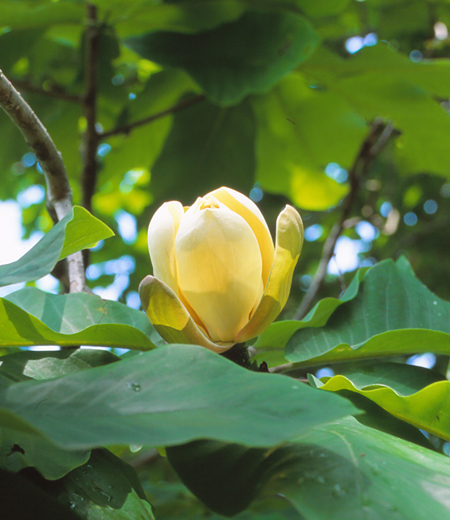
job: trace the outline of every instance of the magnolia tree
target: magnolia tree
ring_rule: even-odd
[[[90,0],[0,0],[0,74],[2,199],[18,198],[25,232],[42,231],[42,238],[21,258],[0,268],[0,416],[1,518],[94,519],[209,518],[339,520],[448,518],[450,506],[450,385],[447,376],[450,342],[450,277],[448,250],[450,152],[448,3],[432,1],[346,0]],[[352,267],[338,264],[344,244],[355,249]],[[40,279],[51,273],[58,284],[56,291],[43,291]],[[428,366],[417,366],[411,356],[427,353]],[[115,302],[104,287],[120,289]],[[29,193],[45,193],[46,203]]]

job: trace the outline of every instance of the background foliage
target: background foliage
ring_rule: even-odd
[[[25,237],[39,231],[47,233],[32,251],[13,264],[0,267],[0,286],[24,281],[31,285],[1,298],[0,307],[0,403],[2,479],[11,483],[1,491],[13,506],[26,489],[36,507],[46,508],[50,519],[72,514],[82,518],[154,518],[174,518],[197,518],[236,514],[238,519],[409,518],[445,517],[448,507],[449,460],[448,385],[450,265],[447,260],[450,217],[450,121],[449,2],[442,0],[259,0],[0,0],[0,67],[46,126],[63,158],[78,207],[53,228],[44,203],[45,182],[40,165],[11,121],[0,113],[1,198],[19,201]],[[256,361],[291,377],[253,373],[201,348],[172,345],[156,349],[163,343],[139,309],[137,286],[150,271],[146,233],[151,214],[166,199],[191,205],[197,197],[225,184],[252,197],[259,205],[271,229],[285,202],[298,206],[305,224],[306,240],[284,315],[255,342]],[[88,284],[96,294],[49,295],[32,286],[62,259],[101,240],[89,255]],[[95,345],[131,349],[127,354],[74,349],[40,353],[18,349],[36,345]],[[405,363],[414,353],[438,355],[427,369]],[[325,269],[335,252],[339,263],[345,249],[353,261]],[[155,447],[168,446],[166,459]],[[333,372],[316,372],[325,366]]]

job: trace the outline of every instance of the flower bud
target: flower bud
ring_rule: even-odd
[[[275,248],[267,225],[259,209],[249,198],[234,190],[223,187],[200,198],[188,209],[176,201],[167,202],[158,209],[150,222],[148,236],[149,250],[155,276],[147,276],[141,283],[139,290],[142,303],[150,320],[163,338],[170,342],[199,344],[217,352],[223,352],[235,344],[249,340],[263,332],[278,315],[288,298],[293,272],[303,244],[303,226],[300,216],[294,208],[287,206],[278,217],[276,244]]]

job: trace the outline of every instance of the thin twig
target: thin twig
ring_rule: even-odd
[[[45,89],[32,84],[30,82],[22,80],[13,80],[12,82],[16,88],[41,95],[75,103],[81,103],[82,100],[80,96],[68,93],[61,89],[56,87],[52,87],[51,89]]]
[[[135,458],[130,460],[129,463],[134,469],[138,470],[143,468],[152,464],[161,458],[160,453],[155,449],[151,449],[141,453]]]
[[[114,135],[130,133],[134,128],[145,125],[165,116],[169,115],[195,104],[205,99],[205,95],[197,95],[183,100],[168,109],[136,121],[99,134],[100,139],[104,139]]]
[[[361,178],[366,175],[369,165],[376,155],[380,153],[387,143],[394,130],[393,126],[389,123],[385,124],[380,120],[376,119],[372,125],[371,131],[363,143],[359,152],[349,172],[350,190],[347,196],[344,200],[341,213],[339,220],[333,227],[323,247],[321,259],[316,273],[310,287],[294,317],[297,320],[301,320],[307,313],[310,307],[321,287],[325,277],[329,263],[334,254],[335,247],[338,239],[344,228],[344,225],[350,214],[354,204],[359,190]]]
[[[269,372],[272,373],[283,373],[288,372],[294,368],[295,367],[294,363],[287,363],[282,365],[281,365],[271,368],[269,368]]]
[[[47,185],[47,208],[55,223],[59,221],[72,209],[72,192],[61,155],[44,126],[20,94],[0,70],[0,105],[23,135],[27,144],[34,152],[43,170]],[[84,290],[85,286],[84,268],[81,253],[76,253],[68,257],[68,267],[71,292],[80,292]]]
[[[82,187],[82,205],[89,211],[91,211],[92,205],[92,198],[94,194],[96,185],[98,169],[97,158],[97,151],[99,140],[99,136],[96,129],[97,93],[98,55],[99,36],[100,36],[97,24],[97,6],[87,3],[86,53],[86,83],[85,92],[83,98],[83,110],[86,121],[86,131],[84,135],[83,146],[83,169],[81,181]]]

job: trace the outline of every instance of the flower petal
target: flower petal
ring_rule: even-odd
[[[285,209],[281,212],[277,220],[275,256],[268,283],[260,303],[248,324],[234,337],[237,343],[244,342],[262,333],[277,317],[285,305],[289,295],[293,273],[303,245],[304,232],[301,217],[293,207],[287,205]]]
[[[211,195],[230,209],[240,215],[249,225],[256,237],[261,251],[262,261],[262,271],[263,283],[265,287],[268,280],[274,257],[274,247],[272,238],[266,222],[259,208],[249,198],[234,190],[226,187],[221,187],[207,195]]]
[[[156,212],[150,222],[148,232],[148,243],[154,276],[166,284],[178,295],[177,271],[175,253],[175,239],[180,223],[181,218],[184,216],[184,209],[180,202],[176,201],[172,201],[163,204]]]
[[[251,228],[243,218],[209,195],[196,202],[184,215],[177,234],[175,245],[178,268],[178,281],[181,294],[196,312],[212,341],[222,343],[231,342],[240,329],[248,322],[251,312],[258,303],[263,293],[261,254],[257,240]]]
[[[196,344],[207,348],[217,353],[222,353],[229,349],[234,344],[220,346],[210,341],[195,323],[182,303],[172,289],[154,277],[149,275],[141,283],[139,287],[139,293],[143,307],[150,321],[161,336],[169,343],[175,343]]]

